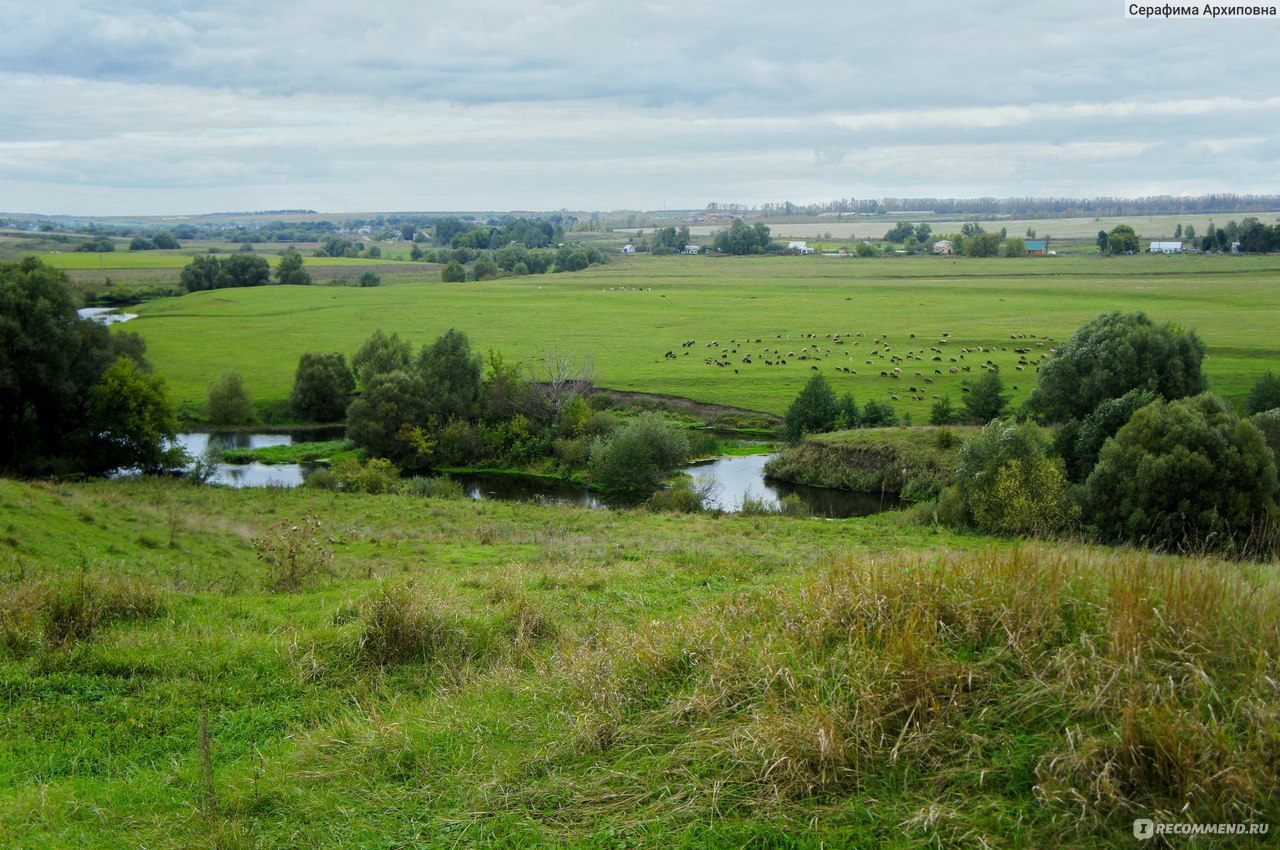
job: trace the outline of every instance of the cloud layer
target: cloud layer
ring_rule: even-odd
[[[627,5],[588,0],[550,4],[493,0],[407,4],[119,2],[103,13],[101,4],[53,0],[37,9],[10,9],[0,45],[0,210],[99,214],[184,213],[229,209],[308,207],[329,210],[689,207],[712,201],[822,200],[836,197],[1280,192],[1280,101],[1268,87],[1279,20],[1129,20],[1118,2],[1000,4],[980,0],[941,12],[936,4],[804,4],[793,9],[773,3]]]

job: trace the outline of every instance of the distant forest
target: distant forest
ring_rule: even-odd
[[[1099,197],[1086,199],[1061,197],[957,198],[918,197],[910,198],[855,199],[849,198],[814,204],[768,203],[755,207],[739,204],[708,203],[708,212],[759,212],[769,216],[812,216],[827,213],[844,213],[870,215],[911,212],[918,215],[924,212],[949,216],[1009,216],[1029,218],[1059,218],[1137,216],[1189,214],[1254,214],[1280,211],[1280,195],[1224,194],[1181,197],[1165,195],[1134,198]]]

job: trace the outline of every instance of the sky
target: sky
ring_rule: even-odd
[[[916,2],[608,2],[604,0],[428,0],[419,3],[243,0],[0,1],[0,212],[82,215],[168,215],[297,208],[325,211],[688,209],[719,203],[814,202],[843,198],[1280,193],[1280,95],[1274,86],[1280,18],[1147,20],[1127,18],[1123,0]]]

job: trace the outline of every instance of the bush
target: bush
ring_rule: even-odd
[[[646,414],[632,420],[622,427],[606,442],[599,439],[593,448],[591,462],[592,484],[609,499],[624,503],[638,503],[654,493],[665,474],[686,462],[689,450],[687,439],[682,430],[671,425],[656,414]]]
[[[963,515],[977,527],[991,533],[1026,534],[1050,531],[1061,527],[1070,519],[1066,499],[1066,477],[1060,465],[1047,456],[1048,441],[1032,423],[1019,424],[1006,420],[994,420],[961,449],[956,476],[958,493],[963,501]],[[956,508],[947,494],[943,492],[938,513],[954,519]]]
[[[300,358],[296,372],[294,385],[290,400],[290,406],[294,415],[301,419],[322,422],[340,421],[345,415],[351,395],[355,388],[355,378],[342,353],[306,353]]]
[[[310,515],[296,521],[285,519],[268,530],[264,536],[253,540],[252,544],[260,561],[267,565],[266,586],[274,592],[298,591],[332,561],[333,553],[322,540],[323,528],[318,516]]]
[[[206,415],[211,423],[223,425],[236,425],[248,423],[253,419],[254,413],[252,401],[241,374],[234,370],[228,370],[209,382],[207,390]]]
[[[356,654],[363,663],[381,667],[412,662],[440,664],[449,668],[457,668],[482,658],[493,650],[491,635],[474,623],[457,613],[418,595],[412,586],[382,587],[363,604],[363,621]]]
[[[885,427],[895,426],[899,423],[896,411],[890,403],[872,400],[866,403],[862,411],[860,426],[864,428]]]
[[[466,498],[466,491],[459,482],[446,476],[429,477],[421,476],[416,476],[401,482],[398,492],[402,494],[427,498],[458,500]]]
[[[1145,314],[1113,312],[1085,324],[1040,367],[1037,386],[1028,399],[1027,408],[1042,421],[1063,422],[1073,418],[1083,420],[1106,400],[1119,398],[1134,389],[1146,389],[1166,399],[1175,399],[1202,393],[1208,385],[1200,367],[1206,351],[1204,345],[1194,332],[1171,324],[1157,326]]]
[[[1268,445],[1277,459],[1277,466],[1280,471],[1280,408],[1257,413],[1248,420],[1259,429]]]
[[[361,383],[367,387],[375,376],[386,374],[399,370],[407,370],[412,359],[412,345],[407,341],[401,340],[396,332],[387,337],[379,328],[363,343],[352,359],[351,364]]]
[[[358,285],[365,288],[372,287],[376,287],[381,285],[381,278],[377,273],[372,270],[367,270],[360,275],[358,281]]]
[[[1103,402],[1081,422],[1072,419],[1060,429],[1054,440],[1055,451],[1063,458],[1069,479],[1076,483],[1083,482],[1093,470],[1105,441],[1116,434],[1129,420],[1136,411],[1160,398],[1149,390],[1133,390],[1121,397]]]
[[[669,487],[657,490],[644,504],[648,509],[655,512],[684,513],[689,514],[701,512],[708,508],[708,503],[713,499],[717,485],[713,480],[684,477],[676,481]]]
[[[1247,420],[1237,420],[1218,397],[1207,393],[1187,399],[1149,404],[1136,412],[1105,446],[1086,485],[1089,519],[1105,538],[1170,549],[1190,548],[1247,549],[1255,524],[1261,525],[1274,510],[1277,479],[1275,459],[1259,429]]]
[[[278,283],[282,285],[311,285],[313,281],[311,274],[304,267],[304,260],[300,253],[291,248],[285,252],[275,270],[275,276]]]
[[[372,494],[384,494],[398,489],[400,480],[400,470],[388,460],[381,458],[373,458],[362,464],[354,458],[346,457],[335,464],[331,472],[339,490]]]
[[[441,278],[442,282],[465,282],[466,278],[466,271],[462,264],[455,260],[450,260],[441,271]]]

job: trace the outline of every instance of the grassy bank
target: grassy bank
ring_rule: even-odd
[[[811,436],[798,445],[784,448],[766,465],[766,474],[787,481],[814,486],[869,492],[891,492],[910,500],[930,499],[953,480],[961,445],[981,429],[967,426],[931,427],[858,429]]]
[[[1273,567],[1161,558],[1065,545],[1025,547],[904,525],[893,515],[839,523],[767,517],[687,516],[279,490],[228,491],[146,479],[58,487],[0,481],[1,684],[6,730],[0,738],[0,832],[18,846],[635,847],[1059,845],[1131,847],[1131,819],[1277,822],[1275,741],[1280,740],[1280,595]],[[273,593],[290,553],[318,567],[297,592]],[[291,548],[272,544],[300,528]]]

